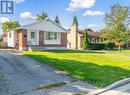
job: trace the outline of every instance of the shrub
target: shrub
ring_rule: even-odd
[[[86,30],[85,30],[84,34],[83,47],[84,50],[88,49],[89,45],[88,35]]]
[[[88,49],[95,50],[100,50],[105,49],[105,44],[92,43],[91,42]]]
[[[127,49],[128,48],[127,44],[123,44],[122,47],[123,49]]]
[[[116,48],[115,43],[107,43],[106,46],[107,49],[111,49],[110,50],[115,48],[115,46]]]
[[[105,49],[105,44],[94,43],[90,43],[88,39],[88,36],[87,31],[86,29],[84,33],[83,44],[83,49],[86,50],[86,49],[97,50]]]

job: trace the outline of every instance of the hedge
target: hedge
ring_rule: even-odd
[[[111,42],[106,44],[106,48],[112,50],[110,49],[114,49],[116,46],[114,45],[116,44]]]
[[[89,45],[88,49],[95,50],[100,50],[105,49],[106,44],[102,44],[94,43],[89,43]]]

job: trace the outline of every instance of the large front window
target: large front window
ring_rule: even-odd
[[[45,38],[46,37],[45,39],[48,40],[57,40],[58,38],[58,33],[56,32],[46,32]]]

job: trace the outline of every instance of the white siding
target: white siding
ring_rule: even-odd
[[[30,25],[28,25],[22,28],[29,29],[41,30],[51,32],[66,32],[64,29],[60,28],[60,26],[55,25],[55,24],[48,20],[45,20],[42,22]]]
[[[8,47],[15,47],[16,41],[17,39],[15,37],[14,31],[12,30],[8,32],[7,35],[7,43]]]

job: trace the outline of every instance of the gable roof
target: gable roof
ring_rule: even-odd
[[[83,34],[85,31],[86,30],[87,30],[87,32],[89,36],[100,37],[101,33],[99,32],[95,32],[91,29],[85,29],[85,30],[78,30],[77,32],[83,35]]]
[[[46,31],[53,32],[67,32],[67,30],[60,25],[59,25],[48,18],[47,19],[40,21],[36,21],[32,23],[25,25],[22,26],[18,28],[16,28],[17,30],[22,29],[34,29]]]

